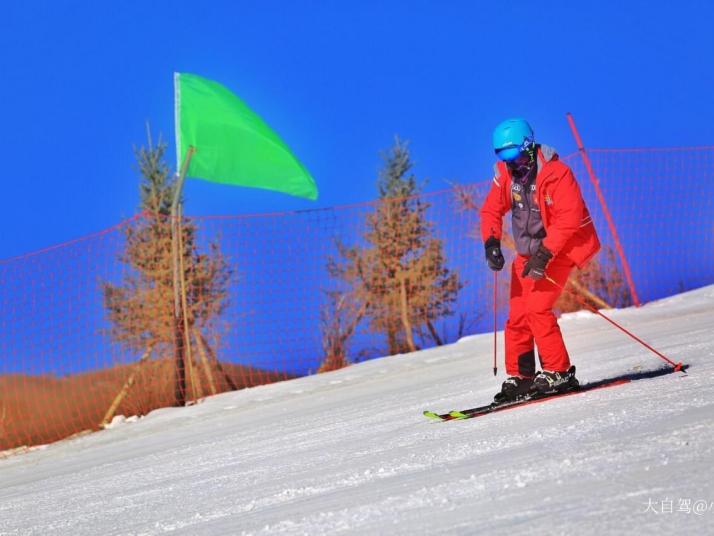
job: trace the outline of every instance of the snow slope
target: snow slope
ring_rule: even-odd
[[[372,361],[332,373],[216,396],[192,408],[159,410],[136,422],[0,460],[0,534],[66,535],[101,534],[340,534],[697,534],[714,533],[714,287],[707,287],[635,309],[614,311],[609,314],[675,360],[692,365],[688,375],[672,374],[460,422],[433,423],[420,415],[423,409],[448,410],[488,402],[504,377],[492,377],[492,335],[474,336],[447,347]],[[634,371],[658,369],[663,362],[594,315],[580,312],[563,318],[561,325],[582,382]]]

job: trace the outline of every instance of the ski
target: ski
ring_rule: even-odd
[[[582,385],[575,389],[562,392],[558,392],[546,394],[539,394],[531,395],[515,401],[499,403],[493,402],[487,405],[461,410],[456,410],[443,414],[428,410],[423,412],[424,416],[439,421],[460,420],[473,418],[521,406],[552,400],[558,398],[574,395],[609,387],[625,384],[630,382],[631,378],[614,378]]]

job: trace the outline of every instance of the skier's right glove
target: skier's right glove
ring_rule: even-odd
[[[500,240],[491,235],[485,242],[485,250],[487,263],[489,268],[494,271],[499,271],[503,269],[505,263],[505,259],[501,251]]]

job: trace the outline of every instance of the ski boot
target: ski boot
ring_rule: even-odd
[[[533,389],[539,394],[547,394],[560,393],[577,389],[580,385],[575,375],[575,366],[571,366],[566,372],[560,372],[542,371],[537,373],[533,381]]]
[[[494,403],[502,403],[514,401],[524,398],[533,391],[533,378],[520,377],[516,376],[512,376],[505,380],[502,385],[501,391],[494,396]]]

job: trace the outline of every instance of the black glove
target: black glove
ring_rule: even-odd
[[[500,244],[500,240],[495,238],[494,236],[490,236],[485,243],[486,260],[490,269],[494,271],[499,271],[503,269],[505,263],[505,259],[501,251]]]
[[[522,277],[528,276],[536,280],[542,279],[545,275],[545,269],[548,262],[552,259],[553,255],[546,247],[541,244],[535,254],[530,257],[526,263],[522,273]]]

